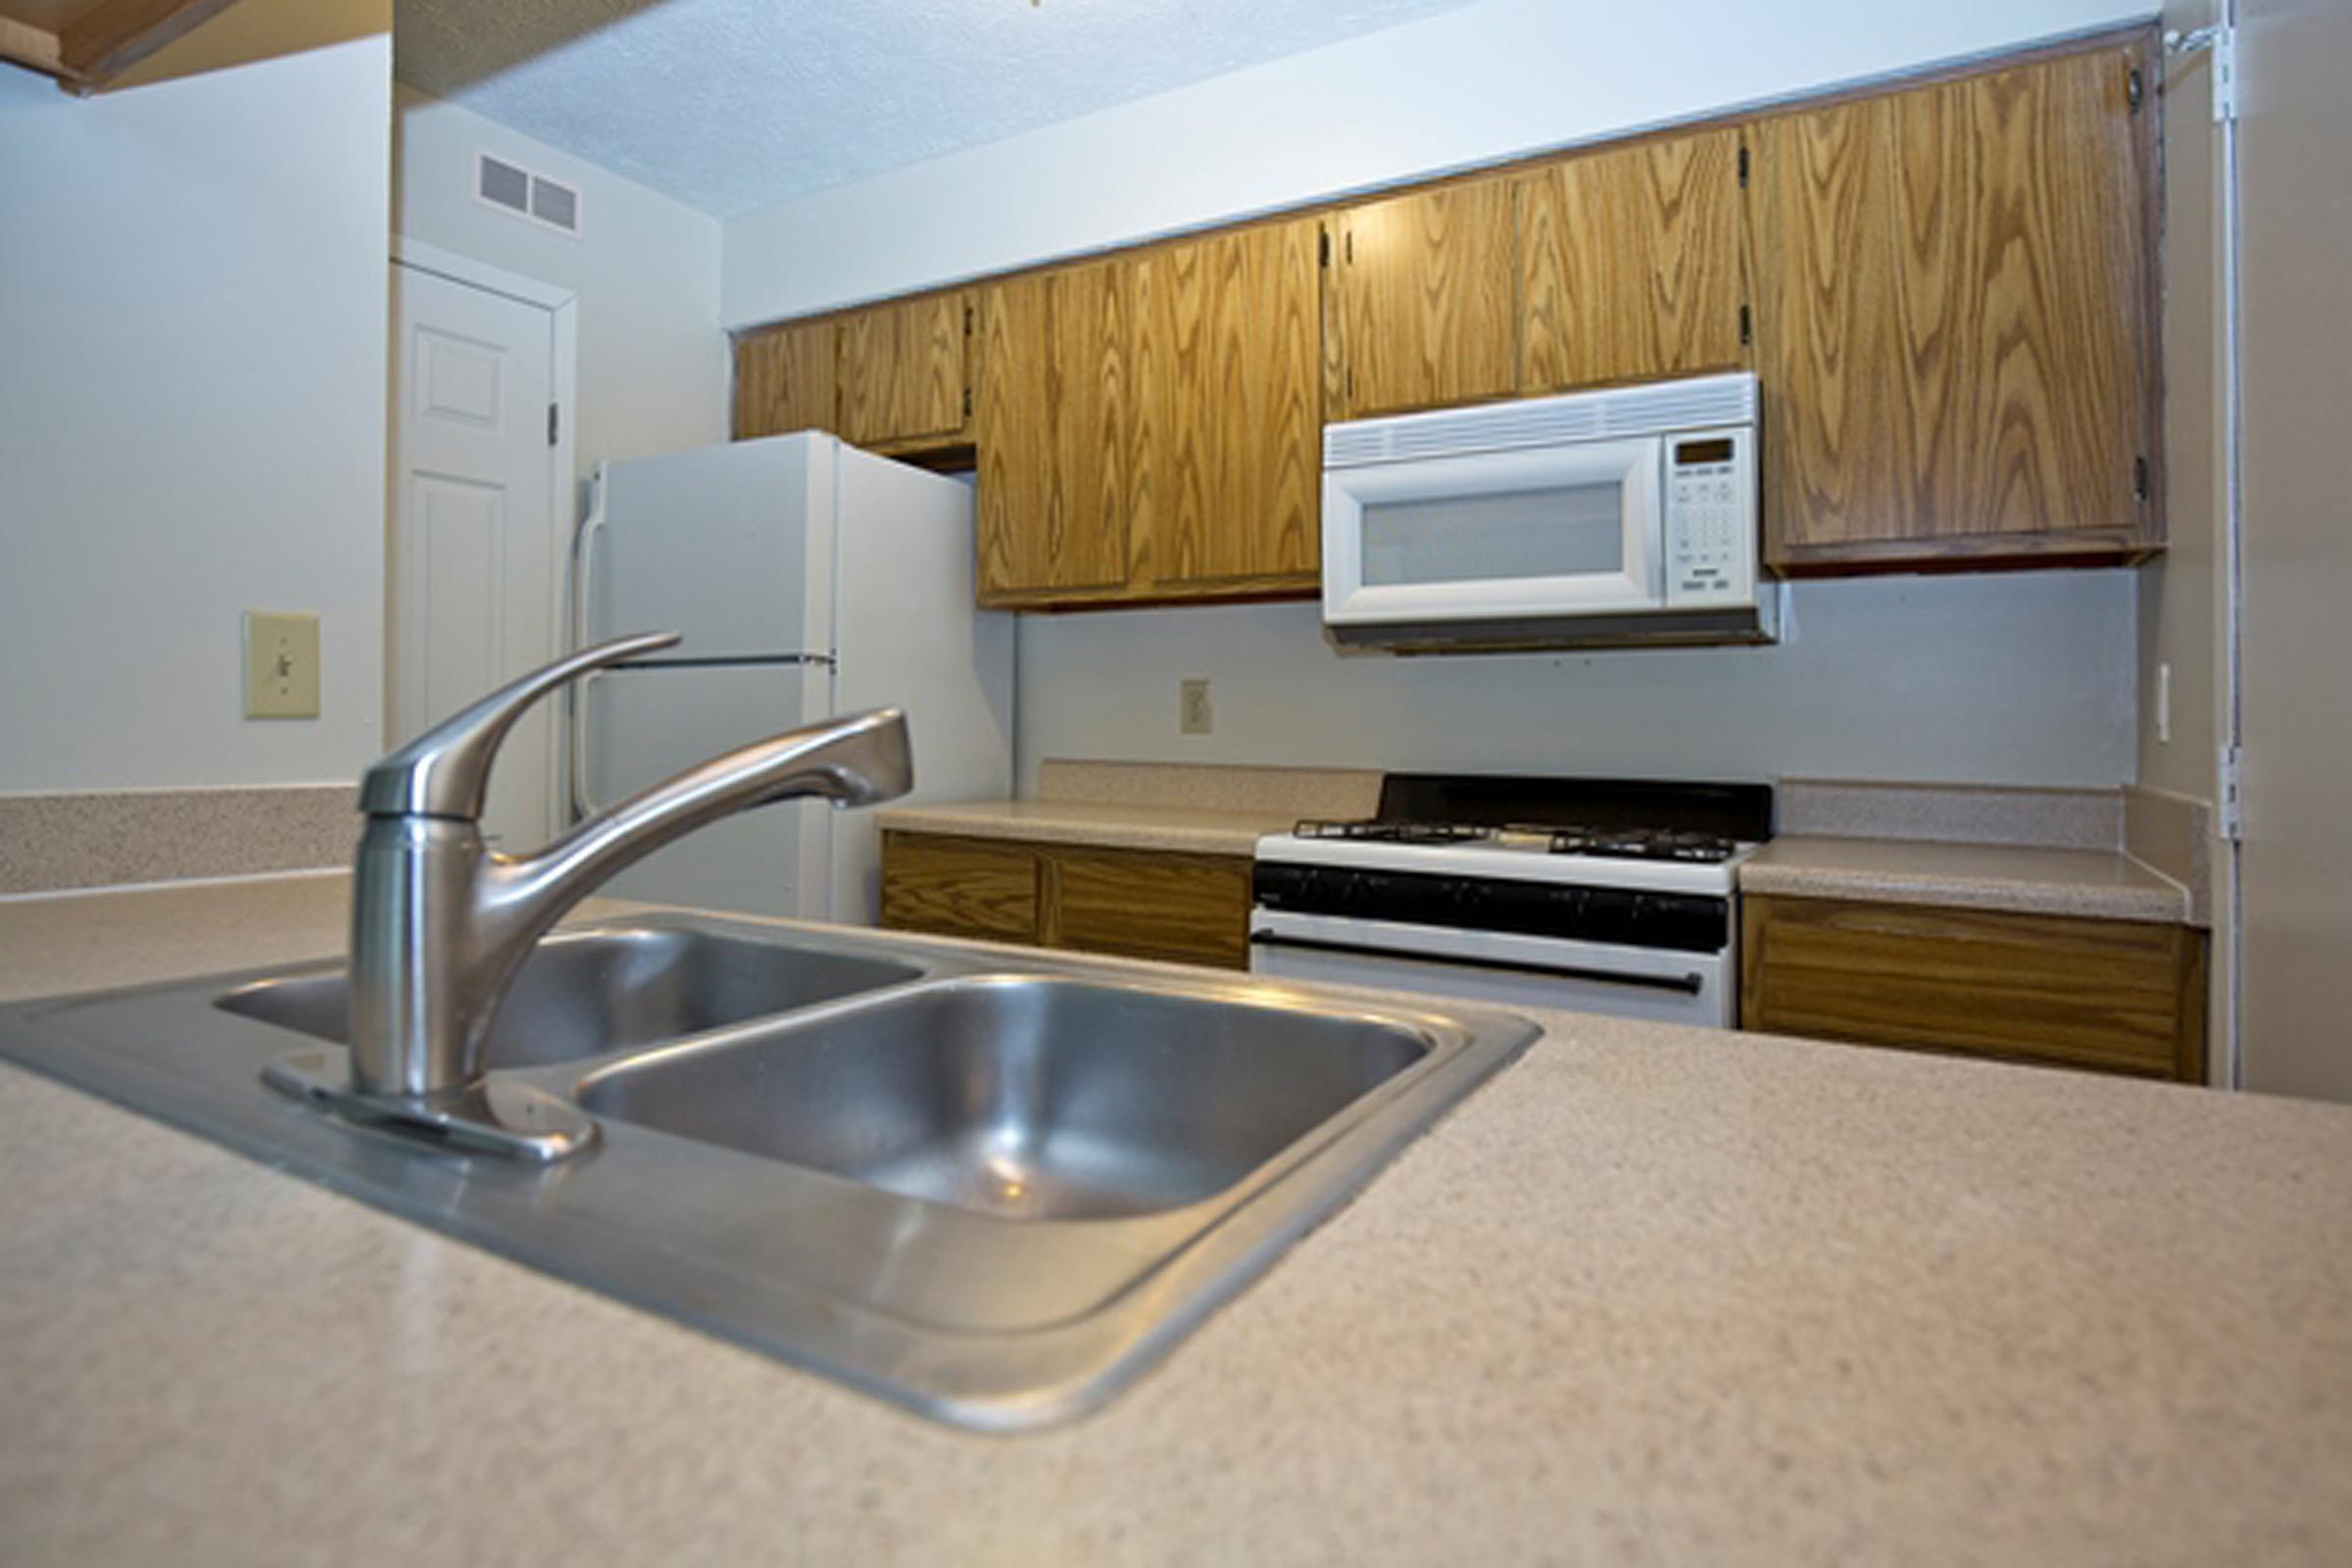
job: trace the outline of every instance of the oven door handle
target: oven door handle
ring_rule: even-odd
[[[1618,972],[1572,965],[1554,965],[1516,960],[1446,954],[1435,956],[1401,953],[1390,949],[1284,935],[1255,928],[1250,934],[1250,946],[1304,951],[1442,968],[1466,968],[1568,979],[1695,996],[1703,990],[1703,977],[1696,973],[1655,975]]]

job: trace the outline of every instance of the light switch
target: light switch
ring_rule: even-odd
[[[315,614],[249,611],[244,613],[244,712],[248,718],[318,718],[320,704],[318,617]]]

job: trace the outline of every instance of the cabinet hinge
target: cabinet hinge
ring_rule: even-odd
[[[552,447],[559,444],[560,415],[560,405],[552,401],[547,407],[547,443]]]
[[[1738,181],[1740,188],[1745,189],[1749,186],[1750,167],[1750,152],[1746,146],[1742,144],[1738,153],[1737,164]]]
[[[2150,468],[2148,459],[2142,455],[2134,458],[2132,473],[2132,492],[2135,503],[2145,506],[2149,498],[2150,486]]]
[[[971,389],[965,388],[962,393],[961,406],[963,416],[967,418],[973,414],[973,395]]]
[[[2142,71],[2136,67],[2131,67],[2127,74],[2127,102],[2131,111],[2135,114],[2142,108],[2144,96],[2144,80]]]
[[[2217,783],[2219,833],[2226,841],[2236,842],[2243,838],[2242,748],[2233,742],[2222,746],[2219,750]]]
[[[2176,29],[2165,33],[2164,48],[2171,55],[2185,55],[2208,51],[2212,53],[2211,113],[2215,123],[2227,123],[2237,120],[2238,108],[2236,29],[2230,24],[2217,24],[2185,31]]]
[[[973,335],[975,324],[975,315],[973,307],[967,304],[962,310],[962,324],[963,334],[967,337]]]
[[[1331,261],[1331,245],[1329,231],[1320,231],[1318,237],[1318,267],[1329,268]]]
[[[1739,324],[1740,342],[1742,347],[1752,346],[1753,337],[1752,312],[1750,306],[1743,302],[1739,311]]]

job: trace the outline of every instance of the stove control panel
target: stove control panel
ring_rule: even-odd
[[[1758,544],[1753,425],[1663,437],[1665,474],[1663,512],[1667,607],[1749,606],[1755,602]]]
[[[1669,894],[1494,878],[1260,862],[1253,869],[1253,902],[1258,907],[1429,926],[1555,937],[1700,954],[1723,953],[1732,941],[1732,901],[1719,896]]]

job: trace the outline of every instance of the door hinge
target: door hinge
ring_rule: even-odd
[[[1753,339],[1752,313],[1751,307],[1744,303],[1740,307],[1739,319],[1740,344],[1743,347],[1751,346]]]
[[[2175,29],[2164,34],[2164,49],[2171,55],[2186,55],[2209,51],[2212,55],[2211,109],[2214,123],[2229,123],[2238,118],[2238,88],[2236,27],[2225,22],[2185,31]]]
[[[2243,835],[2242,748],[2233,742],[2220,747],[2217,777],[2218,826],[2221,837],[2230,842],[2241,842]]]
[[[2148,502],[2150,490],[2150,468],[2148,459],[2142,455],[2134,458],[2132,473],[2132,493],[2135,503],[2143,506]]]
[[[552,401],[547,408],[547,442],[551,447],[559,444],[560,415],[560,405]]]
[[[1750,151],[1743,145],[1739,149],[1737,161],[1738,183],[1742,190],[1748,187],[1750,172]]]

